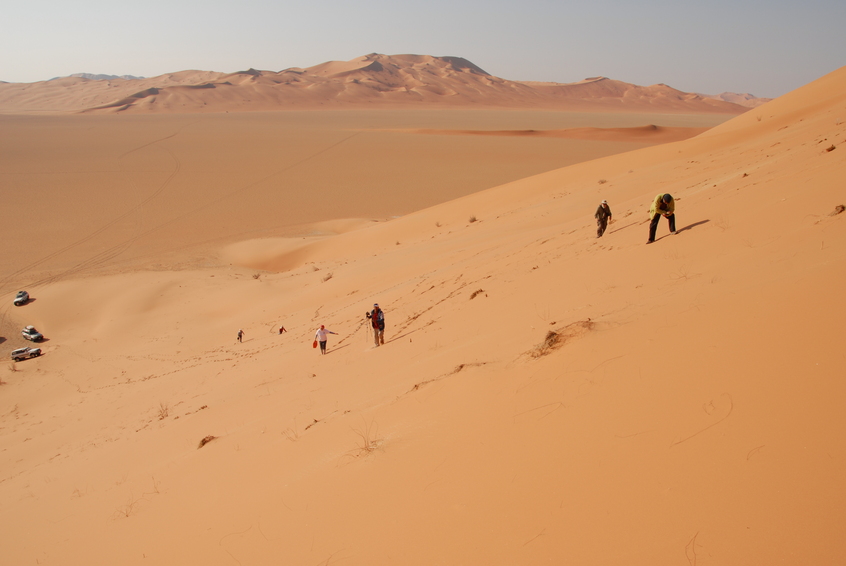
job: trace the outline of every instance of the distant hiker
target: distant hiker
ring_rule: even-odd
[[[321,354],[326,354],[326,346],[327,342],[328,334],[336,334],[336,333],[326,329],[324,325],[321,325],[319,329],[316,331],[315,338],[316,341],[319,342]]]
[[[283,332],[287,332],[287,331],[284,326],[280,326],[279,328],[279,332],[280,336]]]
[[[244,331],[241,329],[240,328],[237,334],[237,338],[239,342],[242,342],[242,339],[244,335]]]
[[[663,193],[657,195],[652,203],[649,213],[650,217],[649,234],[649,238],[647,244],[654,243],[656,232],[659,220],[662,215],[668,219],[670,232],[674,235],[676,234],[674,207],[674,199],[669,193]]]
[[[597,223],[597,238],[601,238],[606,229],[608,222],[612,218],[612,213],[606,200],[603,200],[596,211],[595,216]]]
[[[366,313],[367,318],[370,319],[372,328],[374,332],[375,344],[377,346],[384,343],[384,336],[385,322],[384,313],[376,302],[372,311]]]

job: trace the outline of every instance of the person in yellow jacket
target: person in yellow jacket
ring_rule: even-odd
[[[669,222],[669,227],[671,234],[676,235],[674,208],[674,199],[669,193],[663,193],[657,195],[652,203],[649,213],[650,217],[649,234],[649,238],[647,244],[654,243],[656,232],[660,217],[663,216],[667,218]]]

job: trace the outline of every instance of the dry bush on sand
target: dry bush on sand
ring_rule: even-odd
[[[353,429],[356,434],[361,438],[355,451],[355,456],[365,456],[371,454],[383,444],[383,439],[378,436],[378,427],[372,421],[368,423],[365,421],[362,429]]]
[[[572,339],[583,335],[594,328],[595,323],[588,319],[584,321],[577,321],[568,325],[561,329],[548,331],[545,340],[527,353],[533,358],[540,358],[563,346],[566,342]]]
[[[473,216],[470,216],[469,221],[471,223],[477,222],[478,219],[477,218],[474,214]]]
[[[159,407],[157,413],[159,421],[168,417],[169,413],[169,408],[168,403],[160,402]]]
[[[476,296],[482,293],[484,293],[484,290],[480,288],[472,293],[470,297],[470,300],[474,299]]]
[[[198,449],[202,448],[204,446],[216,438],[218,438],[212,435],[209,435],[205,437],[199,442]]]

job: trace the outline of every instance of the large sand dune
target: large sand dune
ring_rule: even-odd
[[[316,226],[312,238],[254,238],[248,233],[221,251],[225,264],[178,269],[179,249],[169,264],[151,256],[147,269],[61,278],[31,289],[36,301],[21,308],[2,307],[6,319],[34,324],[46,331],[45,356],[5,370],[0,388],[0,524],[4,561],[13,564],[635,564],[837,564],[842,558],[841,533],[846,529],[843,434],[846,236],[842,175],[846,167],[846,68],[692,138],[571,165],[360,228],[355,221]],[[656,244],[645,246],[648,201],[665,190],[676,196],[679,234],[671,237],[662,223]],[[362,317],[376,300],[388,314],[387,344],[373,348]],[[262,200],[240,209],[221,195],[197,202],[230,209],[234,225],[264,214],[273,202]],[[171,171],[138,149],[126,164],[164,186]],[[603,239],[595,239],[592,213],[602,198],[609,200],[616,219]],[[319,323],[335,331],[324,358],[309,346]],[[513,140],[515,136],[416,136],[422,139]],[[207,232],[233,234],[221,215]],[[249,175],[249,162],[231,174]],[[175,225],[185,205],[174,204]],[[150,143],[161,135],[151,126]]]
[[[495,77],[463,58],[414,55],[383,55],[375,53],[344,62],[332,61],[308,68],[291,68],[279,72],[250,70],[229,74],[187,71],[141,80],[92,80],[76,77],[29,84],[0,84],[0,114],[81,112],[110,113],[205,113],[302,109],[373,108],[425,108],[433,106],[448,108],[517,108],[548,109],[587,112],[663,112],[739,114],[747,110],[744,106],[677,90],[665,85],[640,86],[601,77],[570,84],[518,82]]]

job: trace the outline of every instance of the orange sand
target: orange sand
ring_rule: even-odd
[[[846,491],[843,486],[846,305],[846,214],[828,215],[846,200],[846,72],[845,68],[690,139],[582,162],[449,200],[386,222],[324,222],[305,238],[269,232],[269,219],[278,210],[308,208],[263,185],[273,179],[258,164],[276,161],[280,170],[313,154],[313,132],[303,130],[303,154],[236,152],[184,160],[193,115],[138,121],[148,146],[105,126],[58,153],[42,130],[44,178],[94,178],[85,157],[93,146],[102,147],[102,183],[116,190],[89,203],[52,208],[48,198],[16,209],[37,225],[28,248],[37,251],[7,275],[2,314],[12,327],[31,323],[45,332],[44,356],[6,367],[0,387],[0,530],[5,564],[632,564],[835,564],[840,561]],[[678,236],[660,224],[657,242],[646,247],[648,201],[665,190],[677,197]],[[567,142],[514,136],[429,136],[395,133],[419,144]],[[385,308],[386,346],[373,348],[362,317],[375,301]],[[615,221],[602,239],[595,239],[593,212],[603,197],[610,202]],[[12,308],[13,285],[31,275],[44,282],[29,288],[35,301]],[[322,164],[306,161],[314,174],[334,164],[339,183],[357,160],[354,152]],[[335,331],[324,358],[309,346],[319,324]],[[259,123],[227,130],[235,140],[272,137]],[[337,185],[320,193],[341,214],[351,206]],[[20,180],[34,179],[30,148],[3,167],[21,164]],[[418,152],[429,167],[453,167],[431,147]],[[445,129],[440,125],[378,124],[373,129]],[[94,247],[92,241],[107,234],[126,249]],[[213,123],[204,122],[191,143],[213,138]],[[462,130],[535,129],[466,124]],[[550,330],[558,335],[557,348],[539,348]],[[89,227],[74,240],[66,236],[78,221]],[[16,234],[4,213],[3,237]],[[102,216],[118,220],[99,233]],[[4,334],[9,349],[21,339]]]

